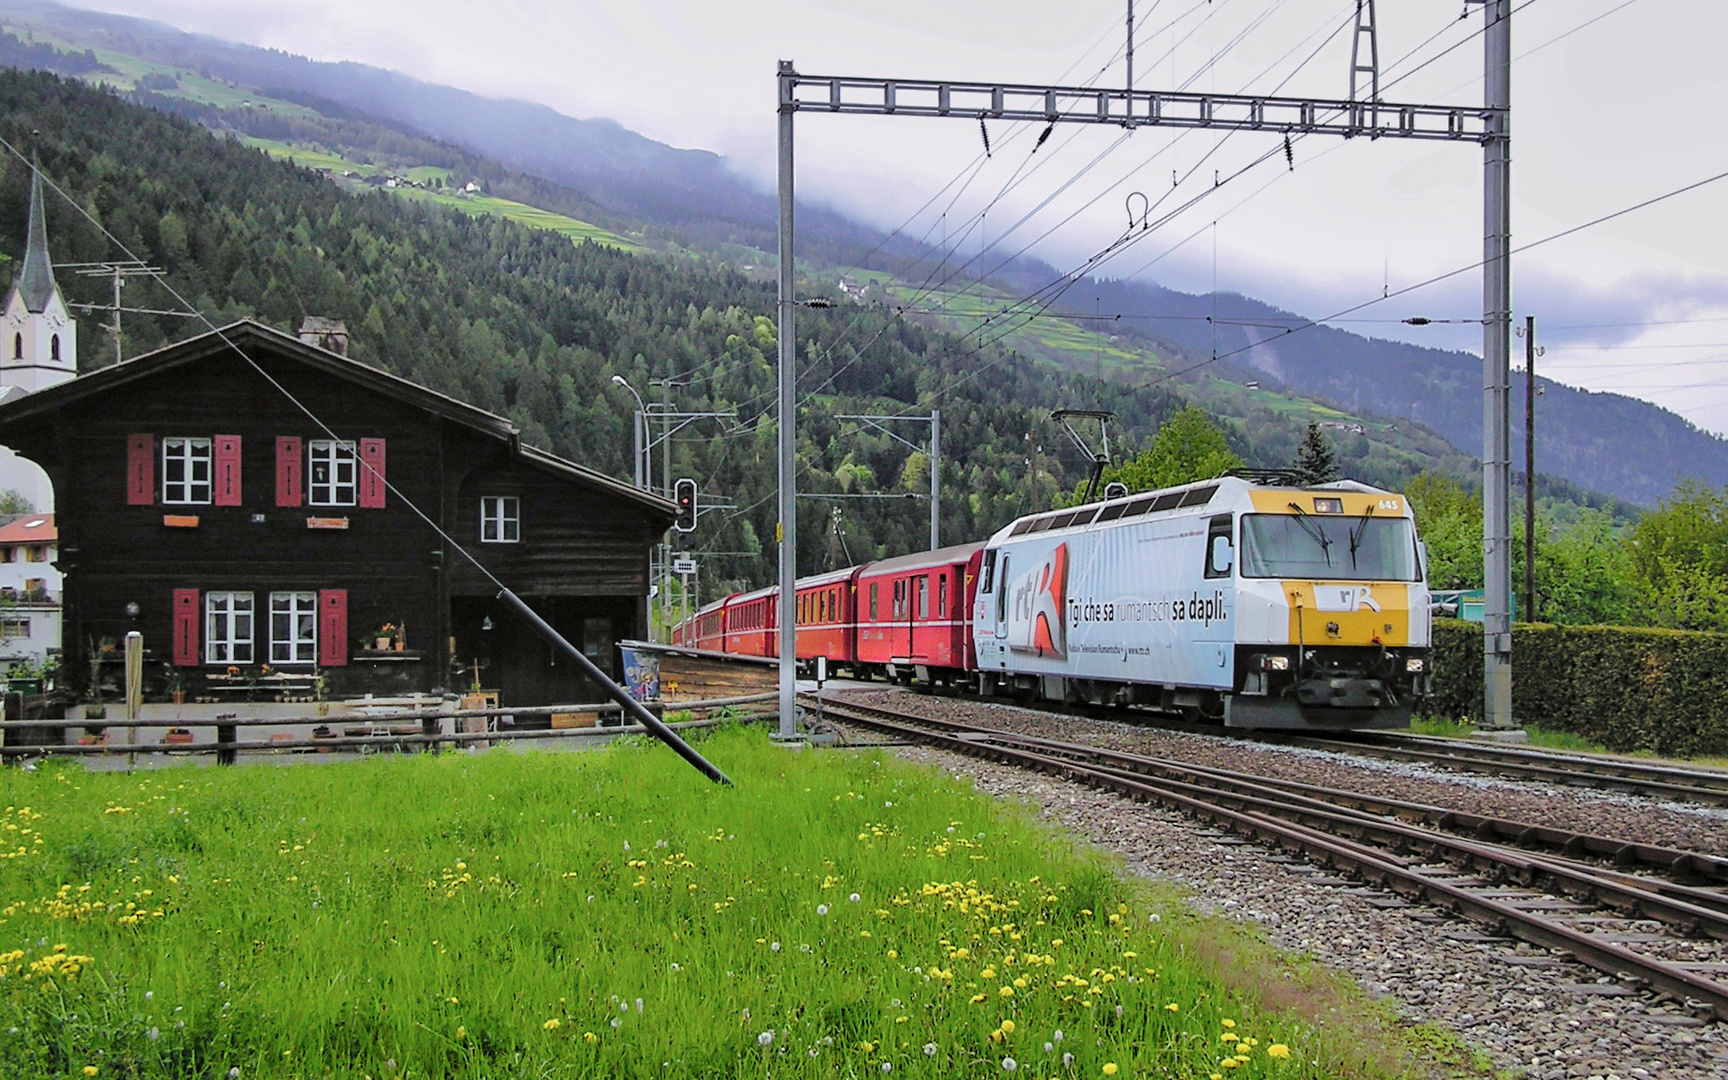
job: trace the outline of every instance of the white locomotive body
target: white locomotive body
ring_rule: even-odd
[[[1023,518],[995,534],[985,546],[972,608],[972,633],[981,692],[1014,691],[1065,700],[1148,704],[1220,719],[1228,726],[1258,728],[1407,727],[1413,701],[1427,691],[1430,620],[1424,561],[1406,498],[1351,481],[1300,488],[1231,475],[1213,480]]]

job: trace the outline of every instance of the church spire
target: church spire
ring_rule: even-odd
[[[37,314],[44,312],[57,291],[48,250],[40,171],[33,164],[29,211],[27,248],[16,286],[29,312]]]

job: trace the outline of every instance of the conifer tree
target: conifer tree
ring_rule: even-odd
[[[1318,423],[1310,421],[1302,442],[1299,446],[1291,467],[1308,486],[1330,482],[1339,479],[1340,475],[1335,452],[1330,443],[1321,432]]]

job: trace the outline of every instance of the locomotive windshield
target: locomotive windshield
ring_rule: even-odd
[[[1341,517],[1306,514],[1257,514],[1242,516],[1240,568],[1244,577],[1338,580],[1416,580],[1418,572],[1411,520],[1401,517]]]

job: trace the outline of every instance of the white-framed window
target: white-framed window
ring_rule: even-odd
[[[319,506],[350,506],[356,504],[357,461],[353,445],[330,440],[313,440],[308,443],[309,465],[309,504]]]
[[[29,638],[31,633],[31,620],[27,618],[6,617],[0,619],[0,638],[7,639],[14,639]]]
[[[316,624],[316,592],[272,592],[270,596],[270,664],[313,664],[317,657]]]
[[[481,501],[481,542],[502,543],[517,543],[520,538],[520,511],[519,498],[515,496],[482,496]]]
[[[254,610],[253,595],[249,592],[212,592],[205,593],[205,662],[215,664],[250,664],[253,660]]]
[[[212,478],[212,440],[208,438],[169,437],[162,440],[162,500],[168,504],[207,504],[211,502]]]

